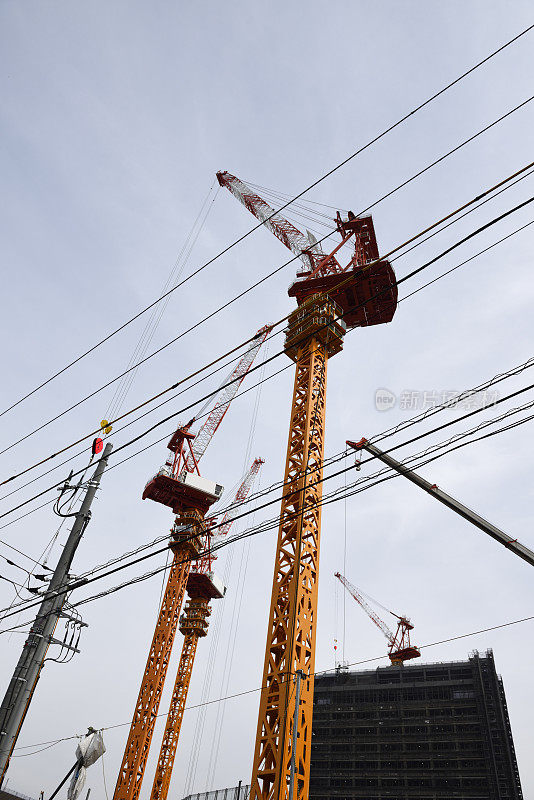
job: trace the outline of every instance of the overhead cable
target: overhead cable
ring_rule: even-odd
[[[464,79],[532,30],[534,25],[530,25],[443,87],[358,149],[308,186],[275,212],[279,213],[296,201],[388,134]],[[198,268],[185,279],[167,292],[163,294],[75,359],[59,370],[2,412],[0,416],[6,413],[34,394],[113,337],[172,293],[223,255],[228,252],[262,226],[262,222],[252,228]]]
[[[187,335],[243,297],[300,257],[294,255],[293,257],[195,323],[159,348],[101,386],[64,410],[41,424],[37,427],[0,451],[0,456],[64,416],[111,385],[139,367]],[[508,117],[534,99],[533,95],[451,150],[430,164],[414,176],[405,181],[369,207],[373,207],[384,198],[388,197],[434,166],[441,162],[467,144]],[[333,235],[335,230],[316,241],[320,244]],[[109,422],[112,424],[126,416],[122,415]],[[377,261],[386,259],[391,253],[381,257]],[[480,200],[483,195],[479,195],[476,200]],[[527,168],[534,166],[534,161]],[[98,433],[98,428],[92,435]],[[248,339],[245,344],[252,340]],[[425,231],[432,229],[435,225]],[[511,177],[516,177],[516,173]],[[463,210],[465,206],[458,210]],[[408,240],[407,244],[413,240]]]
[[[466,437],[478,431],[482,427],[501,421],[506,417],[516,413],[524,408],[512,409],[503,415],[482,423],[473,430],[459,433],[449,440],[432,445],[424,451],[409,457],[402,463],[409,463],[422,457],[427,460],[417,463],[414,468],[419,468],[453,451],[477,441],[499,434],[519,425],[531,421],[534,415],[525,419],[482,436],[471,442],[465,442],[431,458],[427,458],[427,454],[434,453],[438,450],[448,446],[462,437]],[[95,575],[90,571],[77,578],[63,590],[71,591],[89,584],[135,565],[166,551],[168,547],[164,547],[140,557],[126,564],[120,564],[107,572],[100,575]],[[258,524],[256,528],[226,539],[210,547],[210,552],[213,553],[244,538],[274,529],[278,524],[278,516]],[[450,421],[388,449],[384,452],[388,454],[470,417],[487,409],[483,408],[471,411],[456,420]],[[112,593],[135,583],[143,581],[167,569],[169,566],[164,566],[138,577],[129,580],[110,590],[106,590],[93,598],[85,598],[72,606],[76,607],[106,594]],[[346,496],[351,496],[391,478],[398,477],[398,473],[388,468],[383,468],[374,474],[363,479],[359,478],[354,485],[346,487],[350,490],[360,484],[390,472],[390,474],[367,487],[357,488],[353,491],[349,491]],[[234,521],[247,516],[279,502],[278,497],[234,517]],[[323,507],[344,498],[345,494],[339,489],[322,499],[319,505]],[[4,619],[36,605],[39,601],[35,603],[26,603],[22,609],[22,603],[13,606],[13,610],[5,614]],[[333,478],[353,469],[352,465],[320,479],[323,484]],[[525,391],[534,388],[533,384],[496,401],[495,405],[517,396]],[[360,465],[372,462],[376,457],[372,455],[361,461]],[[211,528],[215,531],[219,524],[214,524]],[[86,578],[88,574],[94,576]],[[188,558],[183,561],[195,559]],[[7,610],[3,608],[0,613]]]
[[[463,244],[504,219],[514,213],[515,213],[534,201],[534,197],[532,197],[496,217],[492,220],[464,237],[418,268],[412,271],[400,279],[396,281],[397,286],[424,270]],[[364,265],[363,270],[370,268],[375,263],[385,260],[408,244],[414,241],[457,213],[473,203],[481,197],[515,177],[519,173],[514,173],[513,175],[498,184],[472,200],[467,202],[457,209],[410,238],[405,242],[389,251],[389,252],[374,262]],[[19,472],[0,482],[1,486],[21,476],[63,453],[85,440],[99,433],[101,429],[96,429],[54,453]],[[138,406],[122,415],[115,422],[125,417],[146,405],[182,383],[184,381],[179,381]],[[169,419],[198,404],[201,401],[196,401],[175,414],[168,417],[158,423],[141,436],[144,436],[156,427]],[[351,275],[341,280],[334,288],[336,291],[351,279]],[[276,323],[273,327],[286,320],[289,315],[289,313]],[[283,350],[268,359],[272,360],[282,354]],[[259,364],[248,371],[251,372],[259,368]],[[115,451],[115,455],[121,449],[128,445],[124,445]],[[207,399],[213,392],[207,394],[202,400]],[[130,443],[136,440],[141,437],[135,437]],[[358,308],[366,303],[365,302],[355,307]],[[527,167],[529,168],[534,166],[534,162]],[[216,359],[210,366],[217,362],[220,359]],[[226,386],[230,385],[233,381],[229,381]],[[196,374],[205,368],[201,368]],[[524,167],[520,172],[524,171]]]

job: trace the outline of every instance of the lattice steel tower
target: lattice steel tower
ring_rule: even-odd
[[[258,219],[301,259],[304,268],[288,291],[299,306],[290,316],[286,334],[285,351],[296,365],[280,522],[274,572],[258,724],[249,800],[307,800],[309,787],[313,700],[313,683],[317,606],[317,586],[319,559],[327,365],[328,359],[342,350],[346,328],[390,322],[394,314],[397,302],[396,280],[390,263],[380,260],[371,216],[356,218],[351,212],[344,221],[338,212],[336,222],[342,241],[327,255],[311,235],[306,236],[267,204],[260,196],[238,179],[226,172],[219,172],[218,178]],[[296,733],[293,729],[295,706],[294,676],[299,669],[303,671]],[[352,237],[354,246],[347,265],[343,268],[335,256]],[[294,797],[288,798],[291,773],[291,755],[294,741],[296,748]]]

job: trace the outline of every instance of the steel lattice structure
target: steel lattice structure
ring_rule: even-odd
[[[208,624],[208,618],[211,613],[209,606],[209,600],[189,600],[180,624],[180,631],[185,635],[181,653],[162,744],[159,755],[151,796],[152,800],[167,797],[179,738],[198,641],[200,637],[206,636]]]
[[[227,535],[233,523],[235,515],[238,513],[239,507],[243,500],[247,497],[258,474],[261,467],[265,462],[263,458],[256,458],[250,468],[238,489],[231,505],[227,510],[218,526],[214,538],[218,539],[220,537]]]
[[[191,561],[197,559],[203,550],[209,549],[209,527],[204,524],[205,513],[215,498],[206,504],[200,494],[177,482],[177,472],[199,473],[198,462],[205,451],[270,330],[272,326],[263,326],[255,336],[248,350],[225,381],[226,386],[222,397],[215,405],[201,429],[201,444],[195,453],[194,446],[196,439],[189,431],[189,425],[178,429],[169,442],[171,456],[166,465],[147,484],[143,496],[171,506],[177,515],[172,532],[173,559],[145,668],[118,777],[113,800],[138,800],[167,672],[168,666],[190,570]]]
[[[209,603],[214,595],[209,593],[211,588],[210,581],[203,581],[204,594],[198,587],[191,587],[188,583],[188,592],[192,595],[189,600],[183,617],[180,621],[180,631],[185,637],[179,662],[164,733],[151,794],[151,800],[166,800],[170,784],[193,667],[199,637],[203,637],[207,635],[209,617],[211,613]],[[264,461],[262,458],[256,458],[242,481],[230,506],[224,515],[221,523],[216,532],[217,539],[227,534],[232,526],[236,512],[240,504],[249,494],[255,479]],[[212,558],[208,556],[197,563],[195,570],[190,573],[192,579],[201,572],[210,571]],[[214,520],[206,520],[208,527]]]
[[[292,252],[301,258],[303,264],[307,270],[313,270],[318,260],[324,256],[320,246],[315,240],[306,236],[279,213],[274,210],[269,204],[241,180],[227,172],[217,172],[217,178],[220,185],[225,187]]]
[[[177,549],[174,555],[165,590],[135,709],[128,739],[120,769],[114,798],[138,798],[140,791],[150,745],[175,635],[190,567],[190,560],[184,559],[182,551]]]
[[[388,261],[380,261],[371,216],[358,218],[350,212],[344,221],[338,212],[335,222],[342,241],[327,255],[243,183],[227,172],[218,172],[218,179],[241,203],[293,252],[299,255],[305,267],[288,291],[296,298],[298,309],[289,316],[285,347],[287,355],[295,361],[296,367],[278,540],[276,553],[262,686],[251,783],[250,800],[308,800],[311,748],[313,686],[321,516],[320,512],[325,426],[326,375],[328,358],[342,350],[345,329],[389,322],[395,312],[397,301],[396,280]],[[334,256],[353,236],[354,252],[348,264],[343,268]],[[297,673],[303,675],[300,700],[297,710],[293,680]],[[289,797],[290,786],[294,787],[294,797]],[[295,772],[292,765],[292,750],[295,756]],[[293,730],[296,709],[297,730]]]
[[[319,558],[327,362],[331,344],[318,335],[307,339],[295,352],[296,367],[284,482],[286,488],[282,503],[274,573],[257,733],[250,798],[285,798],[287,794],[292,746],[294,739],[293,723],[295,704],[293,677],[297,670],[302,670],[305,677],[301,687],[298,735],[296,739],[296,798],[306,798],[308,793],[311,744],[317,600],[317,582]],[[292,332],[291,325],[301,323],[298,310],[290,321],[288,340]],[[345,332],[340,327],[338,343]]]

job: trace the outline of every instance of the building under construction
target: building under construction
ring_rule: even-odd
[[[364,798],[368,800],[452,800],[458,798],[473,800],[520,800],[522,793],[502,679],[496,672],[492,651],[488,651],[484,656],[474,653],[467,661],[385,667],[357,672],[340,669],[316,676],[314,700],[310,800],[329,800],[333,798]]]

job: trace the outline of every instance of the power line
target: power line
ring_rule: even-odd
[[[461,267],[533,224],[530,222],[518,228],[449,270],[443,273],[407,295],[399,299],[399,304],[405,300],[421,291]],[[122,426],[119,431],[123,430],[164,405],[178,397],[238,360],[241,356],[237,355],[232,359],[214,370],[179,392],[163,401],[138,417]],[[411,247],[392,260],[394,261],[404,256],[409,252],[422,244],[443,230],[474,211],[526,177],[534,173],[534,170],[525,174],[499,192],[484,201],[474,208],[469,210],[442,228]],[[48,474],[86,453],[85,448],[73,456],[69,456],[66,460],[44,472],[39,476],[28,481],[10,492],[0,497],[0,501],[14,494]],[[280,334],[281,330],[267,337],[270,339]],[[207,415],[200,415],[195,417],[196,421]]]
[[[426,649],[466,638],[501,629],[534,620],[533,615],[461,634],[437,641],[419,645],[419,649]],[[261,686],[222,697],[204,701],[186,707],[184,711],[189,711],[259,692],[268,687]],[[47,749],[63,742],[80,738],[78,733],[73,735],[43,742],[16,747],[15,750],[19,750],[40,747]],[[378,661],[382,661],[390,657],[386,654],[351,662],[346,666],[351,667]],[[131,725],[131,719],[129,721],[106,726],[99,729],[101,732]],[[318,670],[314,672],[314,677],[326,674],[332,670]],[[167,717],[168,713],[157,714],[157,718]],[[37,751],[29,755],[33,755],[42,751]]]
[[[188,328],[141,360],[55,416],[51,418],[0,451],[1,455],[31,437],[79,406],[142,365],[182,338],[196,329],[276,274],[300,257],[295,256],[275,269]],[[390,196],[433,167],[502,121],[534,99],[533,95],[497,119],[427,166],[418,173],[397,186],[381,198],[370,205],[368,209],[374,207],[385,198]],[[333,231],[317,241],[322,243],[336,232]],[[96,431],[90,435],[95,435]]]
[[[532,30],[534,25],[530,25],[452,81],[447,84],[383,131],[374,137],[316,180],[273,213],[279,213],[292,204],[370,147],[464,79]],[[2,412],[0,416],[8,412],[41,389],[128,326],[141,316],[202,271],[261,227],[264,223],[260,223],[252,228],[198,268],[180,283],[158,298],[64,367],[55,373]]]
[[[412,425],[427,418],[435,413],[438,413],[439,411],[457,404],[463,399],[478,391],[482,391],[509,377],[519,374],[526,369],[527,369],[534,365],[534,359],[530,359],[525,362],[504,373],[495,376],[491,379],[483,383],[471,390],[466,391],[438,407],[428,410],[412,419],[400,424],[397,426],[374,437],[373,436],[373,441],[379,441],[388,436],[393,435],[401,430],[403,430]],[[54,501],[48,501],[41,505],[21,516],[3,526],[4,527],[15,522],[49,504]],[[119,466],[126,461],[129,460],[150,447],[154,446],[155,443],[151,443],[148,448],[144,448],[119,462],[109,469]],[[330,463],[335,463],[335,461],[340,460],[339,454],[332,456],[325,460],[325,467]],[[275,484],[268,490],[263,490],[262,495],[263,496],[273,490],[284,485],[282,481]],[[20,553],[36,564],[40,563],[26,554],[16,550]],[[246,504],[251,502],[257,498],[252,496],[247,499]],[[145,549],[153,545],[148,544],[139,549]],[[245,391],[251,391],[249,390],[256,387],[254,386]],[[224,512],[224,509],[218,513],[218,515]],[[8,543],[4,543],[9,547],[11,547]],[[523,229],[521,228],[517,230]]]
[[[476,258],[492,249],[499,244],[507,240],[518,233],[524,230],[534,223],[534,220],[531,221],[513,231],[467,259],[433,279],[422,285],[422,286],[406,295],[398,301],[400,303],[411,297],[426,288],[435,283]]]
[[[9,510],[11,511],[4,512],[4,514],[0,516],[5,516],[13,511],[30,502],[37,497],[38,497],[44,494],[51,489],[47,489],[30,499],[20,504],[13,509]],[[138,451],[127,458],[110,467],[110,469],[112,469],[128,460],[133,457],[134,457],[144,450],[148,449],[149,448],[144,448],[140,451]],[[129,444],[130,443],[126,443],[126,444],[117,449],[115,452],[118,452]],[[253,386],[243,392],[249,391],[254,388],[256,387],[254,386]],[[288,369],[291,365],[292,364],[288,364],[287,366],[282,369]],[[140,434],[142,435],[131,441],[134,441],[144,435],[145,434]],[[167,438],[168,434],[165,436],[161,438],[163,439]],[[150,447],[152,446],[156,443],[152,443],[152,444],[147,447]],[[419,268],[419,270],[415,270],[416,273],[418,271],[422,268]],[[404,278],[399,281],[400,282],[405,279]],[[521,366],[520,369],[524,368],[525,367]],[[61,485],[60,481],[57,485]],[[42,506],[37,507],[41,509]],[[16,518],[20,520],[21,517]],[[268,378],[264,380],[268,380],[270,378]],[[273,377],[275,376],[271,376],[269,377]],[[279,370],[282,371],[284,370]],[[55,487],[50,487],[53,488]],[[30,513],[32,512],[27,512]]]
[[[461,239],[451,246],[447,248],[438,255],[418,268],[412,271],[400,279],[395,282],[397,286],[411,278],[451,252],[455,249],[481,233],[534,201],[534,196],[510,209]],[[392,250],[387,254],[376,261],[384,260],[393,254],[440,224],[447,219],[459,212],[499,186],[517,176],[517,172],[500,183],[475,198],[449,214],[445,217],[420,232]],[[98,429],[64,447],[57,452],[37,462],[18,473],[0,482],[0,486],[5,484],[23,475],[44,463],[56,457],[60,454],[73,447],[100,431]],[[195,401],[176,413],[169,416],[154,425],[146,431],[115,450],[115,454],[125,447],[141,438],[149,433],[157,427],[172,418],[197,405],[199,401]],[[122,415],[119,419],[122,419],[160,396],[173,388],[175,388],[184,381],[180,381],[141,404],[134,409]],[[350,277],[341,280],[331,291],[337,290],[351,279]],[[280,356],[284,351],[282,350],[268,359],[271,361]],[[211,392],[204,396],[201,400],[205,400],[215,393]],[[362,269],[367,269],[372,266],[375,262],[371,262]],[[518,172],[522,172],[534,165],[530,164]],[[274,325],[278,325],[288,317],[287,315]],[[229,385],[233,381],[229,381],[217,390]],[[365,304],[369,301],[365,301],[354,308],[358,308]],[[250,368],[249,372],[255,371],[259,366]],[[375,294],[375,297],[379,296],[383,291]],[[215,362],[226,356],[223,356],[211,363],[217,363]],[[12,511],[17,509],[22,506],[18,505]],[[33,499],[41,495],[36,495]],[[50,488],[55,488],[56,485]]]
[[[493,385],[501,380],[511,376],[519,373],[533,365],[534,361],[533,359],[529,359],[528,361],[522,364],[508,372],[496,376],[490,380],[472,390],[469,390],[452,399],[447,403],[442,406],[438,406],[437,408],[427,410],[423,415],[405,423],[401,423],[393,429],[391,429],[393,433],[398,431],[400,429],[404,429],[410,425],[416,423],[419,419],[423,419],[428,417],[433,414],[445,407],[449,407],[465,397],[476,391],[480,391],[483,389]],[[2,526],[0,527],[5,527],[16,522],[34,512],[48,505],[54,501],[48,501],[42,504]],[[152,443],[148,447],[142,448],[142,450],[138,451],[127,458],[109,468],[112,469],[117,466],[129,460],[137,455],[142,452],[143,452],[166,438],[168,437],[166,436]],[[446,272],[442,275],[425,285],[429,285],[445,275],[448,274],[455,269],[471,260],[478,255],[486,251],[491,248],[486,248],[477,254],[466,261]],[[29,556],[16,548],[14,548],[8,543],[0,539],[0,542],[23,555],[30,560],[36,564],[40,563],[34,559]],[[494,244],[499,243],[505,240],[515,233],[523,229],[532,223],[528,223],[527,225],[517,229],[506,237],[503,238]],[[385,432],[380,438],[374,440],[378,441],[388,435],[388,432]],[[25,486],[40,478],[36,478],[23,485]],[[414,294],[421,290],[422,286],[421,288],[410,294]],[[254,498],[248,498],[247,503],[251,501]],[[412,295],[407,295],[406,297],[401,299],[400,302],[406,298]],[[62,463],[66,463],[71,459],[66,459],[68,460]],[[281,370],[274,375],[279,374]],[[495,245],[491,245],[490,247],[496,246]],[[254,386],[249,388],[256,388]],[[47,472],[53,471],[52,469]],[[389,435],[393,435],[390,432]],[[56,470],[56,467],[52,468]],[[24,488],[23,486],[18,488]],[[9,493],[13,495],[13,492]],[[288,367],[292,365],[289,364]],[[249,391],[250,389],[245,390]],[[10,495],[6,495],[6,497]],[[132,421],[135,422],[136,420]]]
[[[84,586],[128,568],[134,565],[167,551],[167,546],[158,550],[138,558],[126,564],[120,564],[120,557],[117,561],[120,565],[101,575],[93,575],[101,568],[96,568],[84,574],[94,576],[88,578],[83,575],[63,589],[70,592],[76,588]],[[278,525],[278,516],[261,523],[257,526],[238,535],[227,539],[209,548],[212,553],[217,551],[244,538],[271,530]],[[98,595],[82,600],[72,606],[76,607],[131,585],[143,581],[166,570],[169,566],[163,566],[104,591]],[[511,425],[484,435],[475,440],[458,445],[444,452],[417,464],[416,468],[431,462],[455,450],[486,438],[503,432],[532,420],[534,415]],[[389,453],[474,415],[486,409],[482,408],[469,412],[458,419],[447,422],[438,427],[397,445],[384,452]],[[458,434],[450,440],[431,446],[430,450],[435,451],[449,445],[461,437],[471,435],[482,427],[494,424],[524,408],[510,410],[499,417],[482,423],[476,429]],[[359,479],[351,489],[358,484],[389,472],[393,473],[371,484],[347,493],[347,498],[399,475],[393,471],[385,468],[365,479]],[[254,514],[259,510],[280,502],[278,497],[249,511],[235,516],[235,520]],[[319,505],[324,506],[343,499],[346,494],[341,494],[339,490],[335,490],[332,494],[322,499]],[[18,603],[10,612],[5,614],[4,619],[33,607],[38,603]],[[496,401],[495,405],[499,404],[528,390],[534,388],[533,384]],[[323,484],[327,481],[344,473],[354,467],[348,467],[340,470],[321,479]],[[421,453],[409,457],[405,462],[410,462],[423,456],[430,452],[429,448]],[[374,460],[374,455],[361,461],[361,466]],[[215,530],[219,525],[215,524],[211,530]],[[21,627],[29,623],[21,623],[17,627]],[[196,560],[187,557],[184,561]],[[4,633],[12,629],[6,629],[0,633]],[[2,609],[0,613],[6,610]]]

